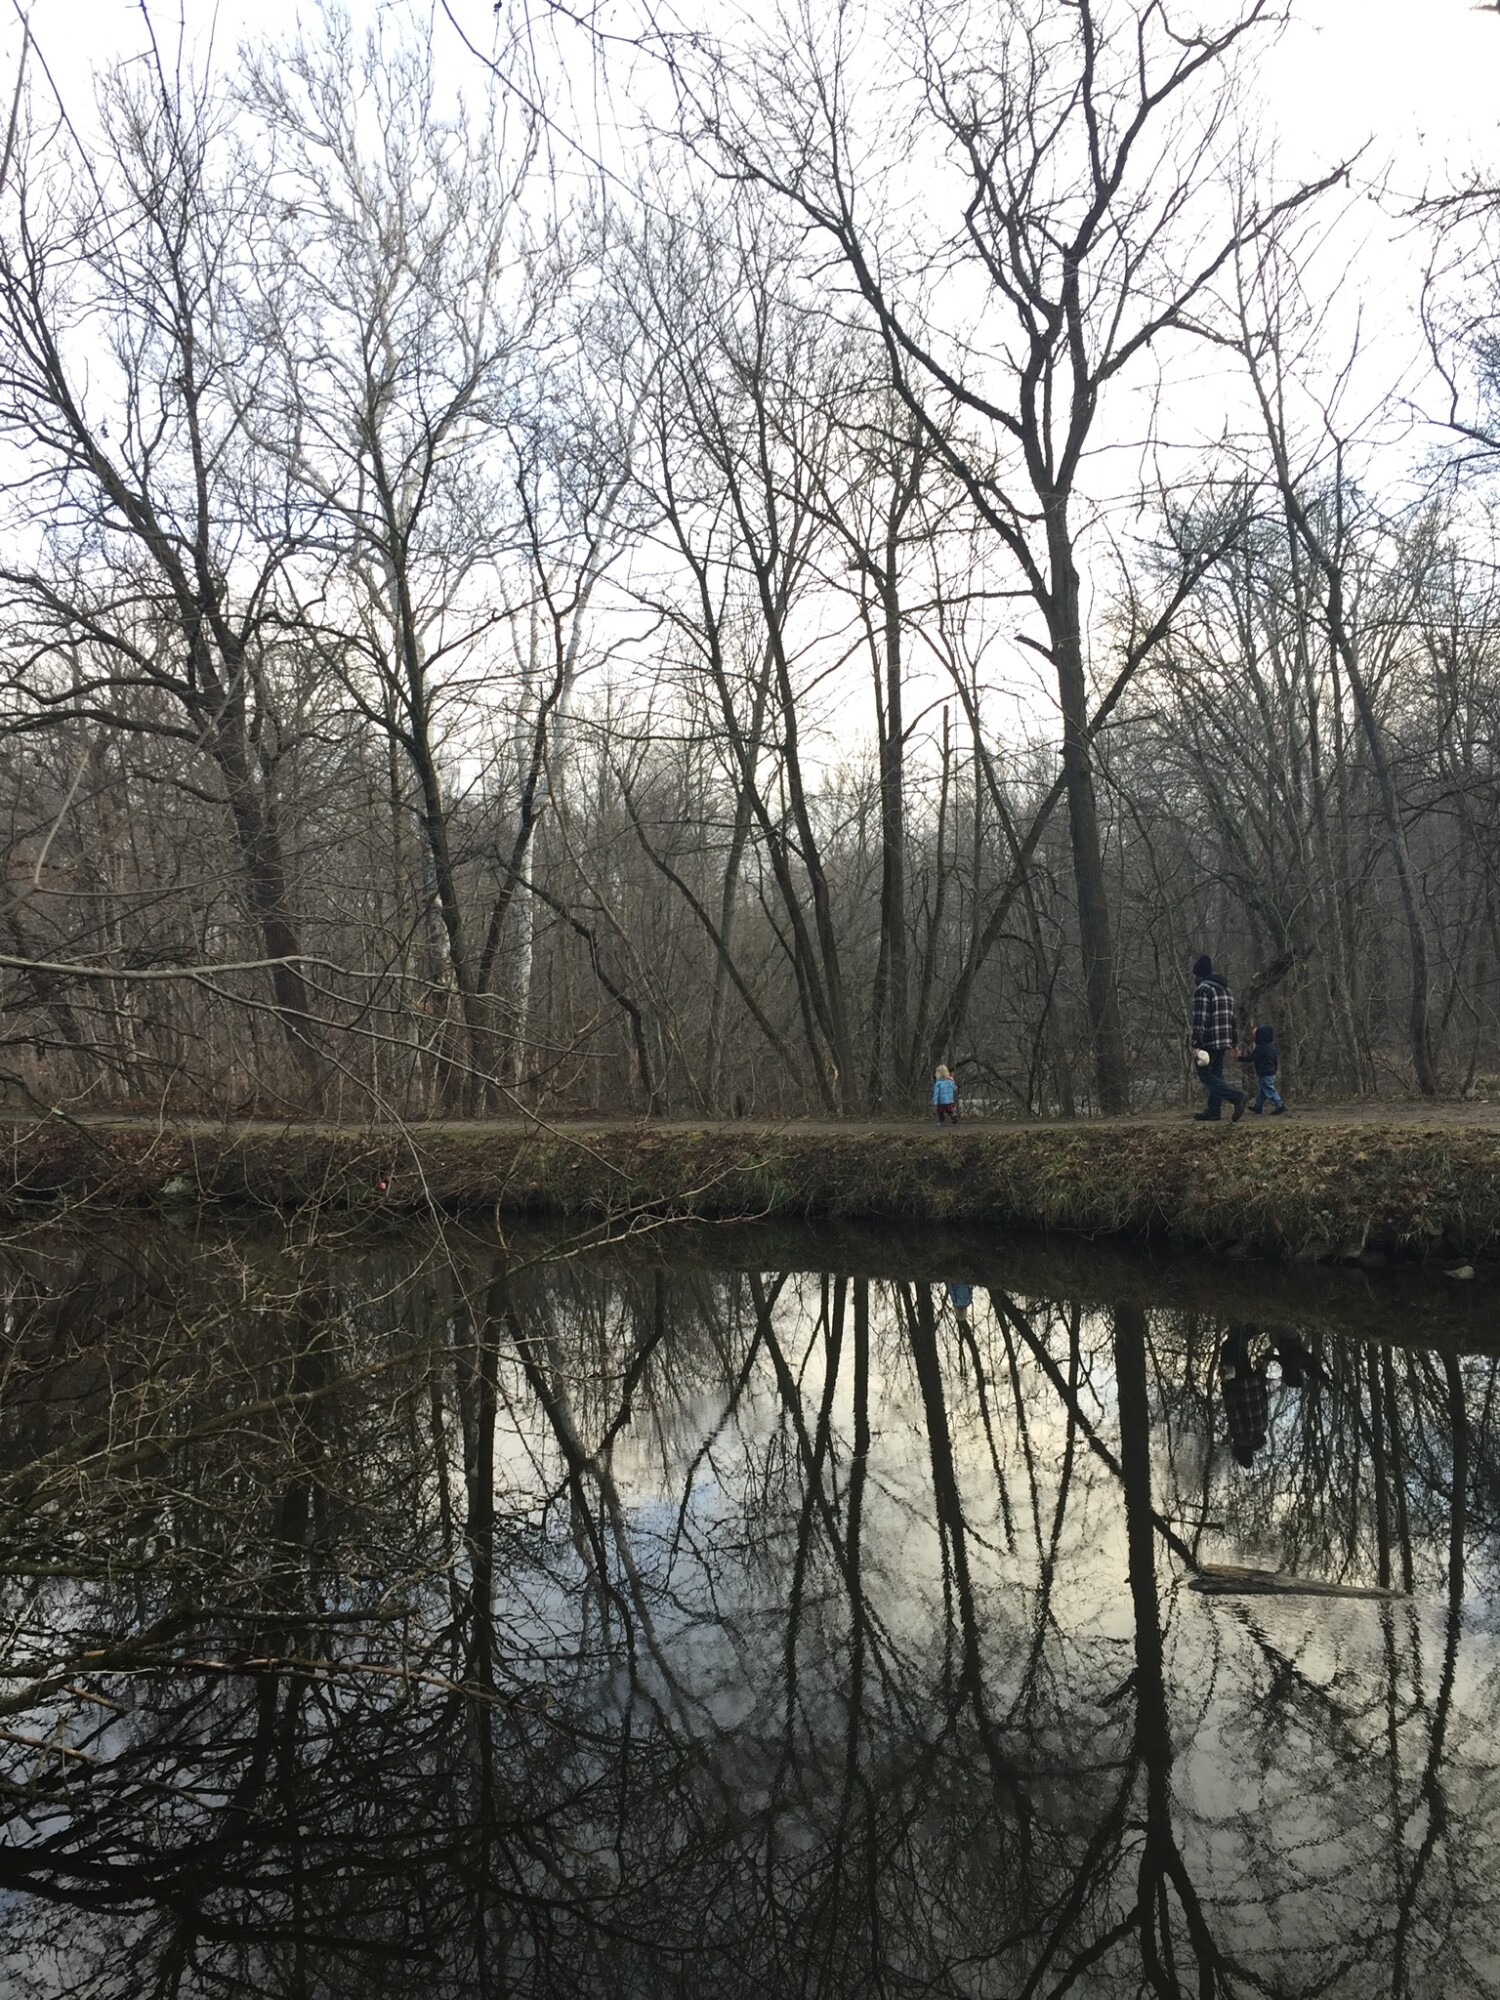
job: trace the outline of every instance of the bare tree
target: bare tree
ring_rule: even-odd
[[[1361,503],[1344,465],[1350,439],[1341,432],[1336,396],[1316,407],[1306,443],[1297,435],[1289,345],[1295,312],[1294,287],[1282,245],[1267,237],[1236,261],[1234,290],[1239,328],[1237,346],[1251,385],[1287,527],[1316,577],[1320,616],[1348,686],[1378,794],[1384,835],[1397,888],[1409,959],[1409,1047],[1417,1086],[1424,1095],[1436,1095],[1438,1082],[1429,1015],[1430,956],[1426,925],[1389,744],[1372,683],[1369,639],[1362,626],[1357,592],[1351,592],[1351,514]],[[1387,646],[1409,617],[1422,566],[1409,545],[1400,564],[1401,584],[1383,619],[1369,622],[1378,645],[1383,626]]]
[[[316,1039],[283,843],[282,767],[298,741],[297,701],[284,691],[296,652],[286,644],[281,586],[302,534],[247,454],[227,376],[236,371],[243,398],[260,368],[254,351],[227,352],[220,333],[230,273],[256,189],[227,167],[224,103],[214,87],[151,67],[107,80],[99,103],[102,148],[89,155],[66,122],[49,121],[35,104],[13,158],[0,239],[0,421],[16,466],[7,483],[9,553],[2,570],[14,633],[11,726],[47,730],[66,718],[91,733],[140,732],[175,742],[184,761],[205,759],[233,831],[250,908],[264,943],[276,1010],[307,1089],[317,1076]]]
[[[505,561],[516,544],[536,556],[541,485],[529,439],[514,436],[526,419],[522,383],[557,276],[546,242],[533,242],[521,202],[534,154],[534,120],[514,134],[440,113],[430,44],[365,37],[335,18],[321,39],[252,63],[242,89],[276,161],[278,200],[262,209],[257,291],[246,307],[247,337],[260,340],[272,361],[243,417],[263,452],[281,461],[318,529],[327,564],[316,596],[348,694],[367,723],[390,732],[408,767],[451,979],[463,1026],[468,1077],[496,1067],[496,1025],[486,998],[504,920],[503,907],[476,925],[452,794],[462,768],[489,752],[486,712],[515,623],[535,647],[537,575],[524,561],[517,577]],[[555,661],[520,781],[519,825],[527,830],[542,764],[547,712],[560,697],[564,663]]]
[[[765,188],[829,238],[886,346],[897,391],[1010,557],[1044,621],[1046,641],[1021,636],[1048,659],[1056,676],[1085,985],[1102,1109],[1126,1109],[1129,1088],[1092,764],[1081,567],[1085,545],[1083,463],[1114,385],[1168,335],[1186,329],[1239,244],[1260,235],[1268,218],[1243,214],[1226,226],[1213,187],[1236,127],[1231,59],[1271,15],[1259,0],[1221,29],[1179,31],[1161,4],[1103,9],[1086,0],[1064,11],[1009,4],[978,55],[967,22],[920,3],[901,20],[892,52],[917,51],[895,125],[883,135],[904,172],[930,173],[943,195],[934,234],[904,242],[879,226],[889,182],[863,170],[873,144],[860,119],[861,65],[839,22],[824,35],[789,18],[777,21],[777,49],[746,57],[723,51],[686,98],[688,136],[704,155]],[[939,313],[920,271],[943,268],[943,297],[972,287],[975,305]],[[935,397],[954,402],[974,427],[962,443],[932,413]],[[1310,199],[1308,187],[1278,207]]]

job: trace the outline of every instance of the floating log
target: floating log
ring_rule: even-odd
[[[1212,1595],[1306,1596],[1405,1601],[1408,1594],[1392,1587],[1347,1585],[1275,1571],[1237,1565],[1204,1564],[1189,1582],[1192,1590]]]

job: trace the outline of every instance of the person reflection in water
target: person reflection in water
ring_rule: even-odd
[[[1241,1467],[1251,1468],[1255,1455],[1266,1446],[1269,1418],[1268,1363],[1276,1361],[1283,1388],[1302,1389],[1306,1378],[1306,1351],[1298,1335],[1287,1333],[1268,1341],[1257,1326],[1246,1323],[1231,1324],[1219,1355],[1221,1387],[1231,1454]]]
[[[969,1325],[972,1306],[973,1290],[972,1285],[962,1282],[948,1282],[945,1288],[948,1301],[951,1306],[958,1325],[965,1328]]]

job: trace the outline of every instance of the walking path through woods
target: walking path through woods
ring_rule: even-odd
[[[758,1134],[929,1134],[934,1145],[951,1143],[954,1128],[939,1128],[930,1114],[905,1117],[636,1118],[527,1109],[487,1118],[405,1120],[404,1124],[265,1117],[240,1118],[172,1117],[160,1121],[161,1129],[182,1133],[225,1135],[312,1132],[409,1131],[415,1135],[516,1134],[543,1129],[563,1137],[640,1131],[663,1134],[699,1132]],[[1403,1130],[1490,1127],[1500,1130],[1500,1102],[1392,1098],[1298,1103],[1282,1118],[1248,1113],[1240,1123],[1244,1132],[1259,1126],[1389,1126]],[[998,1135],[1041,1130],[1084,1131],[1169,1127],[1195,1123],[1192,1106],[1153,1110],[1111,1119],[960,1116],[959,1129]],[[159,1124],[136,1113],[63,1113],[87,1127],[144,1130]],[[0,1111],[0,1118],[19,1128],[36,1124],[36,1118],[19,1110]],[[1229,1125],[1227,1111],[1219,1124]]]

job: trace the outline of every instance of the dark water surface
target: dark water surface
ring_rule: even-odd
[[[543,1237],[320,1238],[141,1226],[17,1233],[3,1253],[0,1995],[881,1995],[1474,1995],[1500,1992],[1500,1679],[1495,1627],[1500,1462],[1495,1291],[1411,1274],[1278,1271],[850,1231],[670,1233],[568,1258]],[[1227,1564],[1374,1594],[1204,1594],[1204,1569]]]

